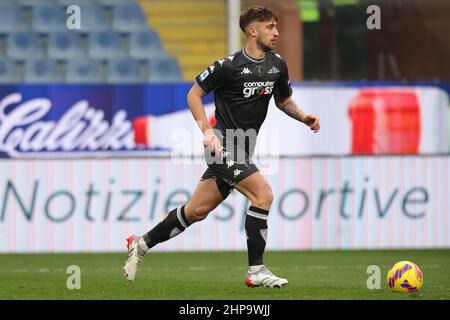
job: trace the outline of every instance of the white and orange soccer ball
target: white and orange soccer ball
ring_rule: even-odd
[[[417,292],[421,289],[423,282],[423,274],[419,267],[415,264],[409,261],[401,261],[396,263],[392,266],[388,272],[387,277],[387,282],[390,289],[394,292],[406,292],[408,293]]]

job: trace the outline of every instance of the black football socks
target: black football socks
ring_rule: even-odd
[[[148,232],[142,237],[146,244],[147,248],[144,248],[147,250],[153,247],[157,244],[168,240],[176,236],[184,231],[190,224],[187,219],[184,212],[185,204],[173,210],[167,215],[165,219]]]
[[[268,230],[267,222],[269,211],[252,206],[248,210],[245,222],[245,228],[247,239],[248,258],[249,266],[263,265],[263,255],[265,250],[267,235],[267,228]]]
[[[269,211],[252,206],[251,206],[247,213],[245,223],[245,229],[247,237],[248,261],[250,266],[263,265],[263,255],[265,250],[267,235],[267,220]],[[168,240],[183,232],[190,224],[187,220],[184,211],[184,205],[171,211],[164,220],[157,225],[142,237],[145,243],[142,247],[147,250],[153,247],[157,244]]]

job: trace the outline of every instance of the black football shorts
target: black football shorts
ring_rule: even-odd
[[[224,200],[225,200],[230,193],[234,189],[234,185],[238,183],[247,177],[259,170],[255,164],[248,160],[248,155],[246,156],[244,161],[237,161],[237,158],[228,152],[224,148],[220,155],[207,156],[209,151],[205,151],[205,159],[207,162],[208,167],[201,177],[201,181],[211,178],[215,180],[219,190]]]

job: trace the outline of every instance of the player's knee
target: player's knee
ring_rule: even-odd
[[[208,215],[211,210],[212,209],[207,206],[201,206],[194,208],[191,212],[188,218],[191,222],[197,222],[205,219]]]
[[[267,210],[269,210],[273,202],[273,193],[271,189],[270,188],[262,192],[259,193],[254,201],[252,201],[252,205],[259,208]]]

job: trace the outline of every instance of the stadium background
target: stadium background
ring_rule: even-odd
[[[450,124],[448,96],[450,92],[450,46],[446,36],[450,30],[450,3],[446,1],[394,0],[390,1],[340,0],[319,1],[147,0],[0,0],[0,247],[3,275],[14,269],[19,279],[25,266],[16,266],[15,262],[28,259],[31,274],[44,270],[44,274],[59,271],[51,255],[38,255],[50,262],[42,269],[30,253],[93,253],[99,260],[103,253],[124,252],[126,236],[132,233],[141,234],[159,222],[168,209],[186,201],[206,166],[201,159],[201,136],[188,110],[186,96],[194,77],[215,61],[238,50],[243,42],[236,19],[242,7],[254,4],[266,4],[278,10],[280,38],[277,50],[288,62],[295,99],[305,111],[321,115],[322,130],[316,136],[278,111],[272,103],[258,143],[257,162],[273,187],[275,199],[269,222],[268,250],[288,262],[281,254],[314,255],[315,250],[324,254],[322,263],[340,253],[351,261],[348,250],[387,249],[393,251],[375,251],[382,266],[410,257],[425,265],[425,275],[445,270],[443,280],[436,281],[442,290],[428,297],[449,299],[448,250],[450,243],[449,201]],[[206,221],[192,226],[189,231],[157,247],[154,251],[224,251],[240,255],[245,248],[243,218],[249,203],[235,191]],[[375,4],[381,9],[381,29],[369,30],[367,7]],[[78,9],[67,9],[72,5],[78,6],[81,17],[80,29],[69,29]],[[208,117],[213,123],[213,98],[212,94],[204,99]],[[2,297],[27,297],[11,289]],[[356,266],[364,278],[363,262]],[[180,253],[178,263],[184,260],[191,261]],[[193,297],[186,291],[180,297]],[[288,298],[302,298],[292,293]]]

